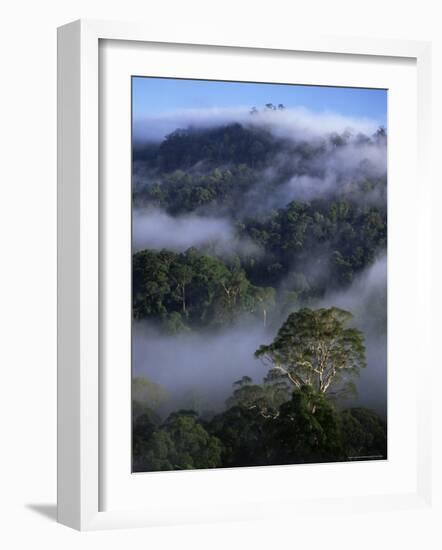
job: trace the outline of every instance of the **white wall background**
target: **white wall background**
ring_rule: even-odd
[[[0,222],[1,281],[0,288],[0,367],[1,371],[0,394],[1,441],[0,462],[0,545],[4,548],[94,548],[104,545],[108,548],[199,549],[303,547],[308,548],[370,549],[375,548],[427,549],[440,548],[442,539],[438,525],[442,516],[440,466],[442,459],[440,440],[442,414],[436,393],[440,384],[434,384],[435,481],[436,501],[434,510],[397,512],[389,514],[293,518],[290,524],[270,522],[111,532],[79,534],[55,523],[56,465],[56,149],[56,27],[79,17],[154,22],[171,28],[185,25],[190,30],[204,24],[205,29],[230,27],[254,34],[266,34],[270,40],[282,33],[289,35],[300,29],[314,33],[377,36],[392,38],[434,40],[433,84],[435,161],[439,158],[440,138],[437,131],[442,119],[439,99],[442,95],[442,50],[441,17],[437,0],[368,1],[342,0],[276,0],[261,4],[255,0],[164,0],[160,2],[145,0],[51,0],[15,0],[1,5],[1,42],[0,129],[1,133]],[[440,216],[433,222],[439,254],[435,266],[435,281],[442,281],[441,245],[442,225]],[[441,325],[437,312],[442,305],[439,289],[435,295],[435,342],[437,346]],[[435,192],[435,204],[441,203],[442,193],[439,187]],[[434,162],[434,180],[440,182],[440,170]]]

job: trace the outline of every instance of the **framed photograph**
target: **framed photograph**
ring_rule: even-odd
[[[58,520],[78,530],[288,516],[332,509],[342,511],[428,506],[431,494],[429,406],[424,389],[430,383],[429,308],[431,303],[430,224],[431,187],[428,172],[430,101],[428,96],[430,46],[426,43],[336,38],[292,38],[273,44],[231,36],[207,37],[169,36],[135,25],[78,20],[59,29],[58,86],[59,277],[58,316]]]

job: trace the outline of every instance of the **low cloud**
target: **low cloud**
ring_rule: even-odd
[[[150,208],[145,210],[136,210],[133,215],[132,225],[133,231],[132,245],[135,252],[144,249],[160,250],[165,248],[174,252],[182,252],[192,247],[199,247],[210,246],[213,251],[221,255],[237,254],[244,256],[261,253],[259,249],[251,240],[237,238],[235,234],[235,228],[232,222],[225,218],[207,217],[194,214],[178,216],[174,217],[159,209]]]
[[[385,203],[387,168],[387,141],[385,135],[375,135],[379,127],[378,122],[372,119],[349,117],[329,112],[313,112],[301,107],[278,110],[265,110],[252,115],[247,107],[231,109],[188,109],[133,122],[135,139],[144,140],[154,139],[160,142],[168,134],[179,128],[205,129],[218,127],[231,123],[239,123],[246,127],[254,127],[267,130],[277,139],[285,140],[280,145],[280,152],[272,158],[271,165],[266,167],[259,173],[243,204],[238,205],[238,216],[241,212],[248,215],[274,208],[283,207],[293,200],[309,201],[318,198],[329,198],[342,193],[355,200],[363,200],[364,204],[377,205]],[[134,165],[134,186],[147,185],[152,177],[144,166]],[[369,180],[371,188],[360,189]]]
[[[184,334],[169,336],[162,333],[151,324],[144,322],[135,324],[133,331],[133,363],[134,375],[147,377],[164,387],[172,397],[172,401],[169,405],[171,411],[179,403],[184,405],[189,394],[193,393],[205,399],[204,407],[213,410],[224,409],[224,400],[232,393],[232,384],[246,374],[260,383],[267,372],[254,356],[255,349],[269,338],[269,334],[260,322],[234,325],[222,331],[212,332],[208,330],[198,333]]]
[[[381,206],[386,204],[387,160],[387,148],[385,139],[368,138],[360,135],[346,135],[337,146],[331,137],[310,142],[311,148],[307,153],[303,144],[297,149],[279,154],[274,160],[273,165],[262,172],[260,177],[249,193],[250,200],[244,201],[248,205],[252,204],[252,210],[259,211],[282,207],[293,201],[309,201],[319,198],[347,197],[357,202],[362,202],[366,205],[374,205]],[[363,187],[369,181],[370,188]],[[273,182],[278,182],[277,186],[272,186]]]
[[[387,397],[387,257],[385,253],[377,259],[374,264],[361,273],[347,290],[327,294],[319,305],[323,307],[335,306],[350,311],[354,316],[354,325],[364,333],[366,348],[367,368],[363,369],[357,383],[359,396],[358,403],[376,409],[379,414],[386,415]]]
[[[145,376],[164,387],[172,398],[167,407],[166,413],[178,406],[191,406],[189,396],[202,401],[201,408],[208,410],[223,410],[225,399],[232,393],[232,383],[245,375],[249,376],[257,383],[261,383],[268,370],[253,354],[261,344],[270,343],[274,338],[280,325],[286,320],[284,316],[265,328],[261,322],[240,322],[223,330],[213,331],[208,329],[198,332],[167,335],[149,322],[135,323],[133,330],[133,376]],[[354,325],[364,332],[367,351],[367,368],[362,370],[361,375],[355,382],[358,389],[357,401],[348,401],[349,405],[367,406],[374,409],[381,415],[386,415],[387,395],[387,343],[386,322],[387,262],[385,254],[360,275],[347,290],[328,294],[321,300],[308,307],[339,307],[354,313]]]
[[[135,141],[161,141],[169,134],[179,128],[189,128],[204,129],[232,123],[238,123],[253,126],[265,127],[277,136],[292,139],[309,139],[335,133],[351,132],[357,134],[371,135],[379,128],[379,123],[373,119],[361,117],[351,117],[328,111],[314,112],[303,107],[288,108],[278,111],[261,111],[251,116],[249,107],[238,107],[236,108],[217,108],[183,109],[160,115],[154,115],[133,121],[133,135]]]
[[[235,209],[234,215],[236,219],[274,208],[283,207],[293,200],[311,200],[318,197],[328,200],[333,194],[342,197],[348,192],[363,204],[386,205],[387,146],[385,137],[372,137],[378,128],[378,122],[365,118],[352,118],[332,113],[314,113],[303,108],[296,108],[250,114],[248,106],[235,109],[197,109],[181,111],[134,121],[134,139],[142,141],[159,141],[178,128],[210,128],[231,123],[267,128],[274,136],[288,140],[288,146],[272,160],[272,164],[259,172],[252,186]],[[265,329],[260,323],[233,326],[217,332],[202,330],[200,334],[193,333],[168,336],[146,322],[134,325],[133,342],[134,375],[144,375],[161,384],[177,399],[188,391],[196,390],[212,401],[213,408],[220,408],[224,399],[230,394],[232,381],[249,374],[259,383],[267,372],[252,355],[260,344],[272,341],[279,326],[286,319],[280,318]],[[356,278],[351,286],[339,292],[330,292],[310,307],[336,306],[353,312],[355,325],[363,331],[366,339],[368,367],[363,371],[357,384],[359,391],[359,404],[375,408],[381,414],[386,413],[386,392],[387,346],[386,323],[387,262],[385,254]],[[191,247],[213,247],[220,254],[259,254],[260,250],[251,241],[239,238],[233,221],[217,207],[216,213],[208,207],[202,212],[173,216],[158,208],[136,209],[133,214],[133,249],[166,249],[181,253]],[[314,283],[327,277],[329,250],[324,250],[303,269]],[[135,184],[148,186],[158,174],[141,164]],[[358,194],[358,185],[363,183],[369,179],[373,187]]]

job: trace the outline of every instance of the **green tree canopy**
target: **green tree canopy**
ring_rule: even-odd
[[[308,385],[320,393],[336,393],[346,390],[353,389],[352,378],[359,373],[360,368],[366,367],[364,339],[362,332],[355,328],[346,327],[352,318],[350,312],[335,307],[313,310],[305,307],[291,314],[279,330],[273,342],[269,345],[261,345],[255,353],[255,356],[261,358],[270,366],[269,379],[286,378],[298,389]]]
[[[249,466],[269,464],[270,450],[267,446],[266,441],[266,427],[269,420],[263,417],[257,409],[236,405],[223,412],[213,417],[208,426],[209,432],[221,440],[223,445],[222,454],[222,467],[228,467]]]
[[[134,450],[134,471],[177,470],[211,468],[219,467],[221,463],[222,444],[218,438],[208,433],[198,419],[197,414],[193,411],[179,411],[171,414],[164,423],[144,440],[136,440]]]
[[[259,412],[265,418],[276,418],[280,412],[278,412],[280,405],[289,400],[291,396],[291,389],[285,380],[266,381],[262,384],[253,384],[252,378],[244,376],[233,384],[234,389],[233,394],[226,400],[226,406],[230,408],[236,406]]]
[[[272,463],[297,463],[342,460],[344,454],[340,430],[339,415],[331,403],[325,398],[324,394],[317,393],[311,386],[304,385],[301,389],[293,391],[291,400],[280,406],[280,413],[276,422],[269,423],[269,433],[270,447],[273,452]]]
[[[346,450],[347,458],[351,459],[372,458],[387,458],[387,430],[386,423],[374,412],[368,409],[360,407],[356,407],[343,411],[341,415],[341,428],[343,436],[343,443]]]
[[[132,380],[132,399],[134,402],[138,402],[145,406],[149,407],[155,410],[168,400],[169,396],[166,390],[160,385],[152,381],[146,377],[134,377]]]

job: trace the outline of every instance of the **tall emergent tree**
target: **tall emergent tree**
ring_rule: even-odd
[[[361,331],[347,326],[352,317],[352,313],[335,307],[314,310],[307,308],[291,313],[270,345],[261,345],[254,355],[261,358],[270,365],[269,379],[286,378],[298,389],[308,385],[323,394],[334,394],[354,389],[352,382],[353,375],[358,375],[360,368],[366,367],[364,338]]]

